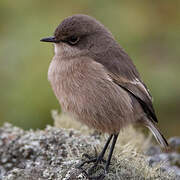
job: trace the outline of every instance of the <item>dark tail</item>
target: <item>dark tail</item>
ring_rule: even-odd
[[[149,120],[147,120],[147,124],[146,122],[145,126],[148,127],[153,134],[156,139],[161,146],[166,149],[168,149],[168,143],[164,136],[163,136],[154,123]]]

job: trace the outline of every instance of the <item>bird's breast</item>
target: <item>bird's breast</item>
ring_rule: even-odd
[[[82,96],[81,92],[83,91],[84,81],[85,76],[84,75],[83,64],[79,65],[78,61],[69,60],[62,60],[58,57],[54,57],[50,64],[48,72],[48,79],[50,82],[54,92],[61,105],[62,109],[65,111],[75,111],[75,109],[79,107],[82,102]]]
[[[63,111],[72,113],[82,122],[83,122],[89,126],[106,132],[115,132],[119,131],[120,127],[124,126],[132,117],[132,108],[131,99],[127,93],[121,88],[114,83],[107,74],[102,65],[88,59],[83,59],[59,60],[55,57],[51,62],[48,73],[48,78],[51,84],[55,94],[61,105]]]

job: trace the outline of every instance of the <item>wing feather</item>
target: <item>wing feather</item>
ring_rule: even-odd
[[[152,103],[152,98],[147,88],[146,87],[140,80],[136,79],[133,81],[123,78],[122,77],[118,75],[118,76],[114,74],[111,72],[108,73],[112,80],[117,84],[134,96],[138,101],[141,105],[143,109],[148,116],[149,117],[156,122],[158,122],[154,109]]]
[[[104,53],[97,53],[92,56],[93,59],[97,62],[103,65],[106,70],[107,70],[108,74],[114,82],[120,86],[135,97],[141,105],[144,111],[151,120],[155,122],[158,122],[153,106],[152,102],[152,98],[147,88],[144,83],[143,83],[137,70],[135,66],[130,58],[124,50],[114,41],[115,44],[114,44],[104,51]]]

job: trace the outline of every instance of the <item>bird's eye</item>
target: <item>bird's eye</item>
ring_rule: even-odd
[[[74,36],[70,36],[72,37],[68,38],[68,40],[67,40],[70,45],[74,45],[77,44],[80,39],[81,38]]]

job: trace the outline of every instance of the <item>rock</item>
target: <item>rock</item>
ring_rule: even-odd
[[[148,161],[150,167],[154,167],[160,165],[161,163],[161,167],[162,171],[169,173],[173,173],[176,174],[176,178],[174,179],[180,179],[180,154],[176,152],[172,151],[173,152],[162,153],[161,149],[159,147],[155,146],[150,146],[145,154],[148,155],[147,161]]]
[[[173,174],[175,174],[175,178],[173,179],[178,180],[180,180],[180,168],[179,168],[176,166],[162,165],[161,168],[163,171],[168,173],[169,174],[175,173]]]
[[[159,145],[158,147],[157,145],[155,146],[151,145],[146,151],[145,153],[147,156],[151,156],[162,153],[162,151]]]
[[[173,166],[174,165],[180,167],[180,154],[175,152],[171,153],[169,155],[169,160]]]
[[[159,163],[160,163],[161,160],[159,156],[149,156],[147,159],[148,163],[149,161],[149,166],[152,167]]]
[[[86,170],[94,164],[86,165],[81,171],[76,166],[84,160],[82,154],[86,153],[91,156],[95,156],[96,150],[101,149],[100,144],[104,145],[104,141],[99,137],[83,135],[75,130],[60,129],[48,126],[46,129],[42,130],[32,131],[33,130],[25,131],[6,123],[4,126],[0,128],[0,180],[72,180],[89,180],[83,170]],[[145,159],[141,155],[134,151],[134,148],[129,145],[120,146],[121,150],[117,151],[121,154],[115,155],[114,153],[111,163],[109,172],[104,179],[106,180],[129,179],[146,180],[144,179],[173,180],[176,178],[175,174],[169,174],[161,169],[150,167]],[[98,176],[101,171],[104,164],[100,164],[95,172]],[[158,158],[163,159],[161,154]]]
[[[163,153],[159,154],[155,154],[154,156],[149,156],[148,159],[149,165],[152,166],[159,164],[160,162],[164,162],[169,164],[169,154]]]
[[[31,180],[44,179],[58,179],[62,180],[66,175],[70,171],[68,170],[72,168],[80,161],[80,157],[82,153],[86,150],[91,150],[87,153],[92,153],[92,144],[95,145],[99,142],[93,140],[95,139],[88,137],[82,137],[80,138],[77,132],[73,134],[69,131],[64,130],[51,127],[47,127],[44,131],[24,131],[9,124],[5,124],[4,127],[0,128],[0,141],[2,142],[0,146],[0,179],[13,180],[18,177],[18,180],[31,179]]]
[[[178,150],[180,150],[180,137],[173,137],[169,139],[168,142],[171,148]]]

